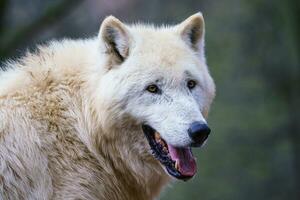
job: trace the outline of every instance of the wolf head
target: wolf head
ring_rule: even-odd
[[[108,116],[114,123],[124,127],[124,118],[129,119],[141,127],[150,145],[153,154],[165,167],[172,176],[182,179],[188,179],[196,173],[196,163],[189,147],[196,146],[201,146],[207,138],[210,131],[207,125],[206,119],[210,105],[214,97],[215,87],[207,67],[204,54],[204,21],[201,13],[197,13],[179,24],[171,27],[166,26],[158,28],[148,25],[126,25],[114,17],[106,17],[101,26],[99,36],[101,48],[105,52],[106,66],[104,75],[100,82],[99,93],[106,107],[110,107]]]

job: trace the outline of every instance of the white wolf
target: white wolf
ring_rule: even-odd
[[[52,42],[45,46],[38,47],[36,52],[27,54],[18,61],[10,61],[6,66],[7,70],[0,74],[0,199],[81,199],[130,200],[153,199],[158,196],[163,186],[173,177],[186,180],[194,176],[196,172],[196,163],[191,151],[191,147],[201,146],[205,141],[210,131],[205,120],[215,92],[215,87],[207,67],[204,55],[204,21],[201,13],[197,13],[176,26],[155,27],[148,25],[126,25],[111,16],[105,19],[100,27],[99,37],[85,40],[68,40]]]

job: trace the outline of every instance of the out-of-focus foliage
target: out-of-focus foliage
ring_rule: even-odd
[[[88,0],[84,1],[32,0],[23,1],[19,0],[2,0],[0,4],[0,56],[3,60],[11,56],[17,56],[26,47],[30,47],[34,44],[56,38],[69,37],[73,38],[93,36],[97,34],[101,21],[105,16],[112,14],[126,22],[132,22],[177,23],[195,12],[202,11],[206,21],[206,48],[208,65],[217,85],[217,94],[215,102],[212,107],[209,122],[213,131],[205,148],[194,151],[198,159],[198,176],[189,182],[176,182],[162,194],[162,199],[184,200],[188,199],[217,200],[251,200],[255,199],[290,200],[300,199],[300,110],[300,70],[299,66],[300,42],[300,2],[296,0],[281,1],[277,0],[226,0],[222,1],[212,0],[181,0],[165,1],[153,0],[149,1],[129,0]]]

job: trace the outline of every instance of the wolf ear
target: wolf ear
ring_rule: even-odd
[[[205,26],[203,17],[202,13],[199,12],[191,16],[178,25],[177,24],[176,30],[180,35],[181,37],[192,49],[201,54],[204,54],[204,38]]]
[[[106,52],[110,57],[112,62],[111,64],[120,64],[128,57],[129,51],[129,32],[127,29],[126,25],[116,18],[112,16],[108,16],[110,17],[105,18],[101,25],[99,35],[100,39],[103,41],[105,46]]]

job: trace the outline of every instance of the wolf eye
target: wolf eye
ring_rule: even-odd
[[[197,85],[196,81],[192,80],[189,80],[187,83],[187,87],[190,89],[192,89]]]
[[[148,86],[147,86],[146,90],[149,92],[154,93],[158,93],[159,91],[159,89],[157,85],[153,84],[152,84]]]

